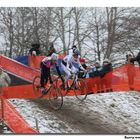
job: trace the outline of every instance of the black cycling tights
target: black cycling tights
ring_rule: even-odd
[[[41,66],[41,82],[40,80],[41,87],[45,87],[46,83],[47,85],[48,79],[48,77],[51,82],[50,69],[51,68],[46,68],[46,67],[42,62],[40,68]]]

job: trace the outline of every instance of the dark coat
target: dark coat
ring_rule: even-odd
[[[56,53],[56,49],[55,49],[53,44],[52,43],[48,50],[48,55],[46,56],[50,56],[54,53]]]
[[[140,67],[140,51],[137,56],[136,56],[134,60],[138,62]]]
[[[100,76],[101,78],[105,76],[105,75],[113,70],[112,65],[110,62],[108,65],[104,65],[102,66],[102,70],[100,72]]]
[[[89,73],[89,77],[96,77],[100,76],[100,75],[102,68],[103,67],[95,67],[91,70],[93,71]]]

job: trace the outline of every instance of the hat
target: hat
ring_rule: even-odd
[[[109,59],[105,59],[104,58],[103,63],[107,62],[110,63]]]
[[[39,48],[40,46],[40,44],[38,43],[33,43],[32,46],[33,47]]]
[[[80,58],[80,62],[83,63],[85,63],[85,58]]]
[[[131,55],[132,57],[132,53],[128,51],[126,54],[127,55]]]
[[[98,61],[95,61],[95,64],[100,64],[100,61],[96,60]]]

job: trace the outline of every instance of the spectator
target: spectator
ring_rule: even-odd
[[[41,53],[40,48],[40,44],[36,43],[34,43],[33,45],[32,43],[32,47],[29,51],[29,54],[32,56],[39,56]]]
[[[85,58],[80,58],[79,60],[83,68],[87,70],[88,69],[88,65],[87,67]],[[83,71],[79,68],[80,73],[79,73],[78,77],[81,78],[86,78],[86,74],[85,77]],[[82,72],[81,73],[81,71],[82,71]]]
[[[100,73],[101,81],[103,91],[103,93],[105,89],[107,93],[108,92],[112,91],[112,70],[113,70],[111,62],[107,59],[106,58],[103,62],[103,64],[102,69]]]
[[[50,43],[50,45],[48,51],[48,55],[46,56],[50,56],[54,53],[56,53],[56,49],[54,47],[53,43]]]
[[[100,62],[98,61],[97,60],[94,64],[94,68],[92,70],[92,75],[91,73],[92,76],[90,77],[96,77],[100,76],[101,69],[102,69],[100,65]]]
[[[137,60],[138,63],[140,67],[140,51],[135,58],[136,62]]]
[[[140,52],[139,52],[136,57],[133,57],[131,53],[129,53],[126,55],[127,63],[131,63],[134,64],[134,61],[137,61],[140,67]],[[129,61],[131,62],[128,62]]]
[[[91,78],[92,76],[93,78],[93,83],[95,91],[95,92],[100,93],[102,89],[101,88],[101,82],[100,73],[102,68],[101,68],[99,60],[98,62],[97,60],[94,64],[94,68],[92,68]]]
[[[110,61],[107,59],[106,58],[103,62],[103,64],[102,69],[100,74],[101,78],[105,76],[107,73],[112,71],[113,69],[112,70],[112,65]]]
[[[129,64],[133,64],[134,66],[134,61],[136,61],[136,58],[133,57],[131,53],[128,53],[126,56],[126,63]]]
[[[131,53],[128,53],[126,56],[126,62],[128,65],[127,66],[127,70],[128,82],[129,88],[130,90],[134,90],[134,83],[135,73],[134,60],[135,62],[137,57],[135,58],[133,57]]]
[[[2,68],[2,66],[0,66],[0,96],[3,92],[3,87],[8,87],[11,82],[11,80],[7,73],[4,72]]]

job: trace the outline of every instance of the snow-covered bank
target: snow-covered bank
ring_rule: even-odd
[[[107,93],[91,95],[88,96],[85,102],[81,103],[74,97],[64,97],[64,104],[61,110],[57,111],[51,110],[48,106],[46,100],[35,100],[13,99],[10,100],[15,107],[32,127],[36,128],[35,117],[37,118],[39,126],[40,133],[90,133],[94,134],[96,133],[109,134],[116,133],[114,134],[140,133],[140,92],[113,92],[111,93]]]

